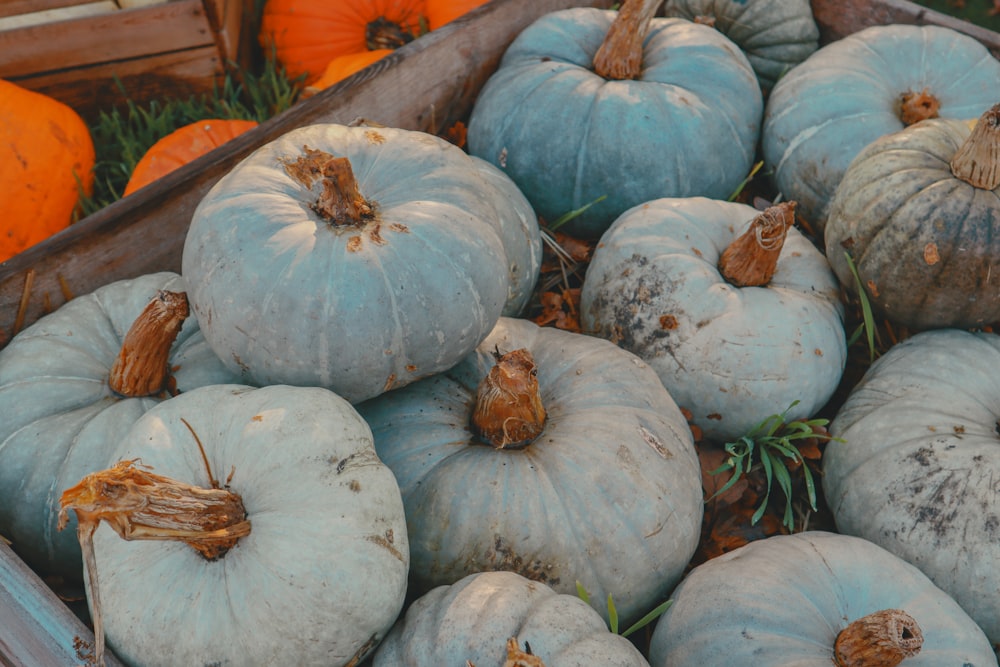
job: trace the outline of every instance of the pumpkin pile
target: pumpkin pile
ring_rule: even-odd
[[[806,1],[627,0],[618,11],[578,7],[545,15],[515,38],[469,114],[467,148],[427,133],[364,122],[302,126],[261,147],[233,168],[198,202],[185,241],[180,274],[154,274],[110,285],[71,301],[18,334],[0,355],[0,481],[0,529],[38,572],[83,580],[95,630],[97,663],[108,646],[129,665],[240,664],[516,667],[747,665],[997,665],[1000,507],[996,501],[1000,344],[990,325],[1000,321],[991,227],[1000,205],[1000,63],[976,41],[943,27],[878,26],[822,47]],[[414,40],[435,11],[431,0],[373,0],[350,14],[342,3],[269,0],[262,33],[286,64],[316,81],[331,59]],[[353,52],[331,53],[331,35],[351,18]],[[301,38],[304,23],[328,26],[322,41]]]

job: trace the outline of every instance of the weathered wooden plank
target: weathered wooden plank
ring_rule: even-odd
[[[68,21],[26,27],[0,33],[0,78],[14,79],[27,73],[54,71],[205,46],[215,44],[202,0],[178,0],[138,10],[120,11]]]
[[[811,4],[814,16],[821,32],[821,39],[825,44],[867,27],[895,23],[923,25],[941,25],[967,34],[985,44],[996,57],[1000,57],[1000,35],[977,25],[924,7],[908,0],[812,0]]]
[[[120,106],[124,97],[140,103],[144,100],[176,98],[181,99],[211,91],[213,84],[220,83],[224,74],[224,64],[215,46],[210,44],[203,47],[155,55],[144,58],[102,63],[85,67],[61,70],[25,77],[12,77],[11,80],[32,90],[52,96],[73,108],[87,120],[93,122],[101,110],[108,111],[115,106]]]
[[[47,585],[0,539],[0,665],[11,667],[67,666],[88,664],[83,656],[94,646],[94,634]],[[122,666],[121,662],[112,654],[106,654],[106,666],[111,667]]]
[[[0,346],[10,339],[23,294],[25,325],[64,302],[63,284],[72,296],[87,293],[106,283],[159,270],[179,270],[184,237],[195,207],[211,186],[252,150],[296,127],[319,122],[350,122],[361,116],[386,125],[436,132],[468,114],[479,88],[496,68],[504,49],[523,28],[544,13],[573,6],[610,6],[612,0],[494,0],[469,20],[458,20],[406,45],[375,65],[324,91],[154,183],[83,220],[51,238],[0,265]]]
[[[90,3],[93,0],[3,0],[0,4],[0,17],[13,16],[61,8]]]

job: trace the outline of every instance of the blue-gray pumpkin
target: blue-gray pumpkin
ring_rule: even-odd
[[[851,161],[873,140],[929,117],[964,119],[977,118],[995,103],[1000,84],[1000,62],[976,39],[947,27],[894,24],[869,27],[822,47],[779,80],[769,96],[762,125],[761,145],[766,166],[773,171],[774,183],[785,199],[798,201],[800,214],[821,237],[834,192]]]
[[[763,108],[762,95],[753,70],[739,46],[707,26],[675,18],[652,18],[641,51],[641,69],[633,79],[620,79],[595,68],[595,58],[610,32],[618,12],[589,8],[573,8],[547,14],[522,31],[506,51],[498,69],[480,91],[469,121],[468,142],[470,152],[499,166],[510,175],[542,218],[551,223],[568,212],[587,207],[560,229],[575,235],[597,238],[624,209],[656,197],[699,195],[723,198],[730,196],[747,174],[754,159]]]
[[[108,284],[89,294],[76,297],[16,335],[0,354],[0,533],[11,540],[18,555],[39,573],[79,580],[82,575],[81,552],[73,530],[57,531],[60,492],[88,473],[105,468],[120,438],[143,413],[173,394],[206,385],[237,380],[207,345],[195,317],[190,317],[182,280],[176,273],[162,272]],[[142,336],[129,337],[138,320],[145,322]]]
[[[959,329],[939,329],[923,332],[899,342],[875,362],[850,393],[829,426],[836,439],[825,448],[823,463],[823,490],[840,532],[869,539],[919,568],[960,603],[995,645],[1000,645],[1000,607],[993,592],[1000,591],[1000,572],[994,564],[1000,560],[1000,503],[997,498],[997,481],[1000,477],[1000,453],[997,430],[1000,417],[1000,389],[995,370],[1000,364],[1000,336],[992,333],[974,333]]]
[[[560,594],[541,582],[533,581],[513,572],[493,571],[469,575],[451,585],[437,587],[414,601],[394,626],[374,655],[373,667],[436,667],[471,663],[477,667],[504,667],[511,652],[510,642],[513,638],[513,649],[530,649],[530,653],[546,667],[579,667],[583,665],[600,665],[606,667],[648,667],[648,662],[628,639],[610,632],[603,618],[577,595]]]
[[[499,231],[504,225],[521,225],[521,218],[468,154],[444,140],[425,133],[394,128],[323,124],[298,128],[255,151],[218,182],[197,206],[184,244],[182,267],[193,309],[203,323],[205,338],[223,361],[251,384],[285,384],[327,387],[354,403],[448,368],[474,349],[493,327],[513,294],[522,294],[527,277],[511,292],[511,264],[530,272],[536,251],[514,247],[535,243],[521,228],[503,236]]]
[[[391,628],[403,606],[408,566],[408,545],[400,491],[390,470],[377,459],[369,427],[348,402],[323,388],[216,384],[187,392],[155,406],[134,422],[99,471],[81,480],[63,494],[65,512],[78,514],[92,536],[93,557],[87,561],[87,592],[93,617],[101,616],[109,644],[126,663],[151,667],[187,667],[192,665],[353,667],[371,652]],[[211,501],[220,493],[233,498],[222,516],[213,516]],[[235,538],[221,546],[210,537],[233,526]],[[120,527],[125,519],[132,524],[132,539],[124,539]]]
[[[865,665],[919,667],[996,667],[998,661],[984,633],[959,604],[918,569],[868,540],[829,532],[813,531],[762,539],[707,561],[690,572],[672,594],[674,602],[658,622],[650,643],[649,656],[651,667],[677,667],[731,665],[762,667],[859,667]],[[873,636],[885,642],[879,646],[869,641]]]
[[[757,75],[762,89],[766,94],[785,73],[804,60],[819,48],[819,31],[808,0],[666,0],[665,15],[707,23],[724,34],[743,50]]]
[[[830,263],[846,289],[856,293],[861,285],[869,302],[883,317],[914,330],[951,327],[964,328],[982,327],[1000,320],[1000,294],[993,268],[1000,253],[1000,237],[995,233],[1000,217],[1000,105],[995,105],[970,129],[970,122],[944,118],[930,119],[882,137],[868,145],[850,164],[835,192],[825,230],[825,242]]]
[[[359,404],[358,409],[372,428],[379,457],[394,471],[403,495],[411,548],[411,591],[418,595],[481,571],[510,570],[567,594],[574,594],[579,580],[601,606],[611,594],[625,624],[652,609],[678,580],[698,544],[703,506],[700,471],[687,421],[651,368],[634,355],[604,340],[503,317],[492,333],[474,353],[450,370]],[[480,384],[507,370],[494,356],[526,351],[534,358],[522,377],[537,390],[533,415],[542,417],[530,436],[513,435],[523,421],[515,414],[502,416],[501,445],[490,430],[479,431]]]
[[[625,212],[602,237],[589,266],[579,298],[583,330],[612,341],[644,359],[654,369],[675,400],[692,413],[692,420],[710,440],[725,442],[738,438],[769,416],[786,412],[789,419],[809,418],[822,408],[837,388],[846,364],[846,339],[839,283],[822,253],[789,222],[795,213],[780,205],[763,213],[746,204],[698,198],[660,198]],[[745,251],[748,267],[771,258],[773,271],[764,283],[729,276],[720,268],[722,259],[745,239],[753,240]],[[759,224],[773,219],[775,236],[766,238]]]

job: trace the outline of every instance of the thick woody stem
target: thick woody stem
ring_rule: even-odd
[[[917,93],[911,92],[904,93],[901,97],[899,116],[901,121],[907,126],[914,124],[920,121],[932,118],[937,118],[940,106],[940,102],[926,88]]]
[[[651,21],[663,0],[628,0],[622,4],[618,13],[594,58],[593,65],[595,72],[606,79],[623,80],[635,79],[642,71],[643,45]]]
[[[124,337],[119,354],[112,366],[109,377],[109,387],[120,395],[128,397],[154,396],[164,391],[170,374],[169,361],[170,350],[189,313],[189,304],[185,293],[160,290],[140,314]]]
[[[950,165],[953,175],[977,188],[991,191],[1000,186],[1000,104],[996,104],[984,113],[951,160]]]
[[[834,649],[835,659],[837,667],[894,667],[907,658],[916,655],[921,649],[923,642],[922,632],[915,619],[904,611],[893,609],[888,609],[875,612],[854,621],[841,631],[836,638]]]
[[[478,385],[476,401],[472,416],[472,428],[479,437],[497,449],[510,449],[523,448],[532,442],[543,430],[546,413],[541,401],[535,364],[532,356],[527,349],[519,349],[502,355],[497,350],[494,354],[497,363]]]
[[[185,542],[208,560],[220,558],[242,537],[250,534],[250,526],[241,498],[231,491],[217,487],[213,477],[213,489],[200,488],[157,475],[137,466],[137,460],[120,461],[111,468],[88,475],[61,495],[57,526],[60,531],[68,524],[68,511],[75,510],[78,521],[77,534],[82,550],[88,578],[96,646],[95,651],[96,665],[103,665],[105,643],[96,560],[93,545],[93,536],[102,519],[125,540],[172,540]]]
[[[317,200],[310,206],[314,211],[330,224],[336,226],[361,226],[368,220],[374,217],[374,207],[361,194],[349,159],[345,157],[335,157],[324,151],[303,146],[303,155],[294,160],[288,160],[283,163],[286,173],[307,189],[316,192]]]
[[[721,255],[718,265],[720,272],[730,284],[740,287],[765,285],[769,283],[774,273],[788,230],[794,223],[795,202],[789,201],[769,207],[755,218],[746,232],[732,242]]]

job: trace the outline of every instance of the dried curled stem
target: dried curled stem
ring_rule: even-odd
[[[642,72],[643,44],[649,29],[650,23],[663,0],[627,0],[622,5],[606,36],[594,57],[593,65],[595,73],[607,79],[620,80],[634,79]]]
[[[522,652],[515,637],[512,637],[507,640],[506,648],[507,652],[507,657],[502,667],[545,667],[544,663],[539,657],[532,654],[528,642],[525,642],[525,648]],[[471,661],[467,660],[466,667],[476,667]]]
[[[789,201],[769,207],[755,218],[746,232],[731,243],[721,255],[718,265],[720,272],[729,283],[739,287],[752,286],[760,286],[768,284],[773,276],[788,230],[794,223],[795,202]]]
[[[900,99],[900,105],[899,116],[904,125],[908,126],[929,118],[937,118],[940,106],[940,101],[925,88],[919,92],[915,93],[911,91],[903,94]]]
[[[251,529],[241,497],[227,489],[221,488],[208,467],[208,473],[212,488],[197,487],[149,472],[150,468],[139,464],[138,460],[125,460],[108,469],[87,475],[78,484],[62,492],[57,528],[63,530],[68,523],[70,510],[75,511],[78,521],[77,535],[80,542],[90,586],[90,598],[96,644],[95,651],[96,665],[104,665],[105,642],[100,592],[92,537],[101,521],[105,521],[123,540],[170,540],[185,542],[208,560],[219,559],[242,538],[250,534]],[[201,443],[197,441],[207,468],[208,464]]]
[[[349,159],[345,157],[336,157],[324,151],[303,146],[303,155],[293,160],[284,160],[283,165],[287,174],[306,188],[310,190],[318,189],[317,200],[311,206],[315,212],[332,225],[358,227],[374,217],[374,206],[361,194]]]
[[[534,359],[528,349],[520,349],[501,355],[498,350],[494,352],[496,363],[479,385],[472,417],[473,431],[489,444],[499,449],[512,449],[526,447],[541,433],[547,414],[541,401]]]
[[[1000,103],[992,107],[983,114],[973,128],[971,132],[950,161],[951,170],[954,176],[978,188],[991,191],[1000,186]]]
[[[112,366],[109,377],[109,387],[120,395],[128,397],[155,396],[166,390],[170,375],[169,360],[170,350],[186,319],[189,315],[189,304],[185,293],[160,290],[135,320],[123,340],[119,354]]]
[[[916,655],[921,649],[923,642],[922,632],[915,619],[904,611],[893,609],[888,609],[875,612],[854,621],[841,631],[836,638],[834,649],[836,666],[841,667],[894,667],[907,658]]]

